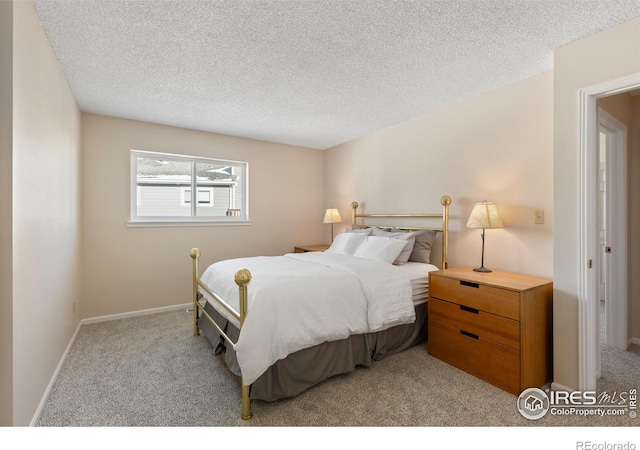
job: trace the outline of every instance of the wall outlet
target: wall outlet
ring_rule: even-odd
[[[534,224],[544,224],[544,210],[537,210],[535,211]]]

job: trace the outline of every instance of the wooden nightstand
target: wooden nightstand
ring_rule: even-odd
[[[331,246],[327,245],[326,245],[322,244],[324,245],[317,245],[297,246],[293,249],[295,253],[314,252],[322,252],[329,248]]]
[[[519,395],[526,388],[543,386],[552,379],[552,343],[553,285],[551,279],[498,271],[487,273],[474,272],[470,266],[430,272],[429,277],[428,330],[428,350],[431,355],[515,395]]]

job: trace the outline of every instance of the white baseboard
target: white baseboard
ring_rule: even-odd
[[[568,387],[554,381],[553,383],[552,381],[551,387],[553,391],[559,391],[572,392],[575,390],[573,389]]]
[[[639,338],[634,337],[630,339],[630,344],[640,345],[640,338]]]
[[[45,404],[56,381],[60,371],[64,363],[77,336],[81,326],[81,323],[79,323],[57,366],[37,408],[35,413],[29,425],[31,427],[35,426],[39,419]]]
[[[193,307],[192,303],[182,304],[148,309],[124,313],[102,316],[86,319],[82,319],[79,323],[53,374],[51,379],[46,389],[35,413],[29,425],[31,427],[36,426],[45,405],[62,367],[79,332],[81,326],[91,324],[140,316],[191,308]]]
[[[184,303],[186,304],[175,305],[148,309],[124,313],[103,316],[99,316],[92,318],[82,319],[80,323],[82,325],[98,323],[108,321],[117,320],[134,317],[178,310],[190,308],[193,306],[192,303]]]

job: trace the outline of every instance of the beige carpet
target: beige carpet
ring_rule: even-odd
[[[41,427],[208,427],[212,426],[273,427],[508,427],[617,427],[638,426],[640,419],[621,417],[546,416],[536,422],[522,417],[516,408],[516,397],[432,357],[427,352],[425,344],[375,363],[371,369],[361,368],[349,374],[332,378],[294,398],[273,402],[254,401],[253,406],[254,418],[248,422],[240,419],[240,388],[220,359],[214,356],[205,338],[192,336],[191,315],[184,311],[171,312],[82,326],[37,423]],[[640,387],[637,376],[640,372],[638,345],[631,351],[610,360],[620,365],[609,369],[607,356],[603,357],[603,380],[598,389],[628,389]],[[619,373],[625,365],[634,369],[635,386],[629,385]],[[620,356],[627,358],[623,365]]]

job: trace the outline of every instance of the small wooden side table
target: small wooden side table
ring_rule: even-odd
[[[297,246],[294,248],[294,252],[296,253],[313,252],[322,252],[326,250],[331,246],[323,244],[321,245],[315,245]]]

